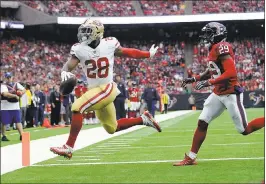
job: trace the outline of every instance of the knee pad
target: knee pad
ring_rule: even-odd
[[[203,131],[207,131],[208,126],[208,122],[207,124],[206,122],[202,120],[198,120],[198,130]]]

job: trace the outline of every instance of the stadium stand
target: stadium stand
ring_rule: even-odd
[[[135,16],[136,14],[136,12],[133,6],[132,5],[132,1],[127,1],[121,0],[123,1],[96,1],[90,2],[93,8],[94,7],[97,11],[99,16]]]
[[[145,15],[180,15],[184,14],[185,5],[183,0],[176,0],[160,1],[156,1],[140,0],[141,6]]]
[[[11,71],[19,81],[25,81],[32,83],[41,82],[43,85],[50,86],[60,82],[60,69],[67,58],[71,45],[53,42],[31,40],[33,41],[27,41],[19,37],[8,40],[4,38],[1,44],[3,71]],[[149,82],[152,82],[166,88],[168,93],[180,93],[184,92],[180,85],[184,76],[185,68],[184,49],[185,43],[181,42],[162,42],[158,44],[159,50],[156,58],[151,60],[141,60],[116,57],[115,73],[122,75],[124,79],[130,78],[138,83],[136,84],[143,86]],[[236,57],[236,64],[241,83],[247,90],[264,89],[264,55],[264,43],[258,39],[250,39],[248,40],[234,40],[233,45]],[[204,71],[206,65],[204,64],[207,60],[208,48],[203,46],[194,45],[194,52],[193,63],[187,67],[189,75],[194,75]],[[152,43],[141,41],[129,42],[131,43],[123,42],[121,44],[126,47],[131,47],[148,50]],[[85,78],[80,69],[76,69],[75,73],[82,81]]]
[[[248,1],[246,0],[242,1],[226,0],[228,1],[220,0],[213,0],[209,1],[193,1],[193,14],[198,14],[217,13],[225,13],[236,12],[240,13],[245,12],[264,12],[264,0],[256,0]]]

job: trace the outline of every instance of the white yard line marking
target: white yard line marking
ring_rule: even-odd
[[[37,165],[33,165],[31,166],[38,167],[43,167],[60,166],[69,166],[86,165],[107,165],[124,164],[138,164],[155,163],[164,163],[173,162],[182,161],[180,160],[154,160],[150,161],[130,161],[112,162],[104,162],[86,163],[75,163],[57,164],[47,164]],[[223,158],[205,159],[197,159],[197,161],[220,161],[237,160],[264,160],[264,157],[251,157],[249,158]]]
[[[65,160],[67,159],[63,160],[57,160],[55,161],[62,162],[75,161],[79,162],[88,161],[96,161],[101,159],[89,159],[75,160],[76,159],[70,160]]]
[[[53,154],[49,149],[51,147],[65,144],[65,142],[68,138],[68,133],[60,135],[44,138],[30,141],[31,155],[30,161],[32,165],[52,158],[54,158],[58,155]],[[109,134],[101,127],[97,127],[89,129],[83,130],[79,133],[79,136],[75,145],[75,150],[78,150],[102,141],[131,132],[137,130],[144,128],[149,132],[149,127],[145,128],[145,126],[136,126],[126,130],[118,132],[114,134]],[[21,155],[22,155],[21,143],[11,145],[2,147],[1,148],[1,175],[18,169],[23,168],[22,163]],[[180,119],[187,114],[186,118],[187,117],[193,114],[192,111],[175,111],[177,112],[172,112],[165,115],[160,115],[156,116],[156,120],[160,122],[164,121],[181,116],[182,116]],[[173,123],[176,124],[180,121]],[[154,130],[152,133],[156,133]],[[122,139],[127,137],[121,137]],[[139,137],[140,139],[143,137]],[[138,134],[135,135],[138,136]]]
[[[126,144],[115,144],[117,145],[109,144],[104,144],[100,146],[97,146],[97,148],[102,148],[102,147],[106,148],[110,148],[110,146],[114,146],[111,148],[122,147],[130,147],[130,145]]]
[[[103,148],[101,147],[96,149],[101,150],[107,150],[105,151],[114,150],[123,150],[123,148],[126,149],[137,149],[154,148],[167,148],[184,147],[191,146],[191,144],[183,145],[176,145],[160,146],[152,146],[155,144],[148,144],[145,146],[138,146],[122,147],[117,147],[107,148],[109,147]],[[260,144],[264,144],[264,142],[250,142],[248,143],[238,143],[222,144],[208,144],[208,146],[226,146],[241,145],[245,145]]]
[[[173,138],[177,138],[184,137],[184,135],[182,136],[177,136],[179,135],[175,136],[165,136],[159,137],[161,136],[155,137],[156,136],[150,137],[146,137],[144,138],[151,139],[164,139]],[[238,134],[220,134],[210,133],[208,136],[208,137],[211,136],[223,135],[228,136],[238,136],[242,137],[244,135]],[[264,136],[264,133],[254,133],[251,135],[259,135],[263,134]]]
[[[105,155],[116,154],[114,152],[100,152],[99,154]]]
[[[128,145],[128,141],[127,143],[121,142],[107,142],[103,144],[108,145]]]
[[[35,130],[32,132],[37,132],[41,130]]]
[[[77,158],[75,157],[80,158],[99,158],[99,156],[87,155],[89,156],[85,155],[87,156],[76,155],[73,157]]]
[[[163,131],[164,132],[171,132],[169,133],[174,132],[188,132],[195,131],[195,128],[191,129],[187,129],[183,130],[181,129],[177,130]],[[227,130],[225,129],[208,129],[208,131],[214,131],[223,130]]]
[[[16,135],[20,133],[11,133],[13,134],[8,134],[11,135]]]

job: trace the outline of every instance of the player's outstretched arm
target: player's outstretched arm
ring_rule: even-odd
[[[209,82],[211,85],[218,84],[222,82],[224,82],[224,81],[237,76],[237,72],[235,66],[233,58],[229,55],[224,55],[219,57],[219,60],[221,60],[222,65],[224,69],[224,73],[217,78],[215,79],[210,79]]]
[[[158,47],[159,46],[155,47],[154,45],[155,44],[153,44],[150,49],[149,51],[142,51],[137,49],[131,48],[118,47],[115,51],[115,56],[123,56],[133,58],[151,58],[156,54]]]

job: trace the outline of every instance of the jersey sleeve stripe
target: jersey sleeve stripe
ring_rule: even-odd
[[[118,41],[115,45],[116,49],[117,48],[121,45],[120,44]]]

